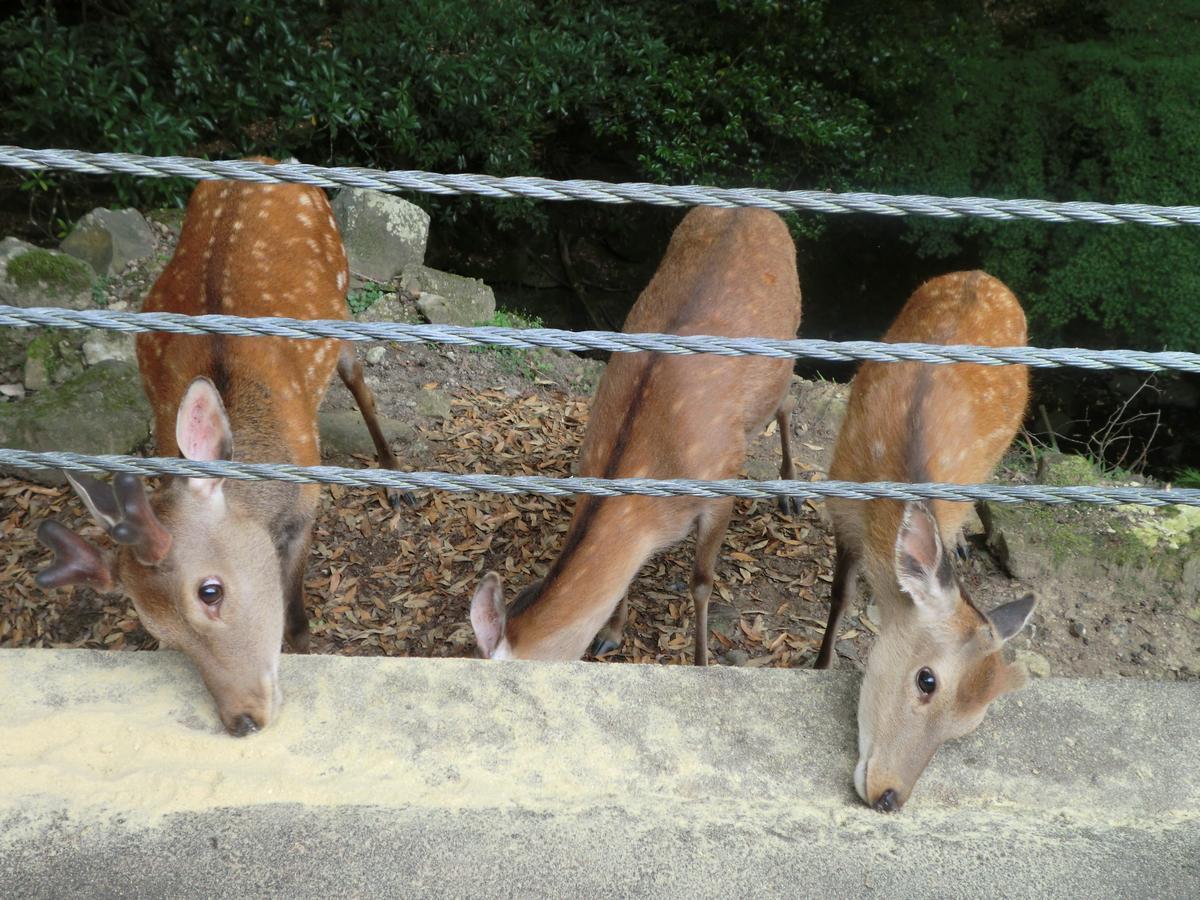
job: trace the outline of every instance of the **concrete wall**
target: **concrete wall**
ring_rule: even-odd
[[[185,660],[171,653],[0,650],[0,883],[6,896],[284,894],[291,896],[445,895],[450,896],[949,896],[1200,897],[1200,685],[1131,681],[1042,681],[997,704],[979,732],[940,751],[903,812],[887,817],[864,808],[853,793],[855,677],[845,673],[711,668],[707,670],[594,664],[546,665],[470,661],[286,656],[281,667],[287,704],[277,724],[242,741],[220,734],[212,704]]]

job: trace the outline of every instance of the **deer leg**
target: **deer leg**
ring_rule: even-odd
[[[795,472],[790,443],[790,417],[795,405],[795,400],[787,394],[776,412],[775,417],[780,437],[782,458],[780,472],[780,478],[784,480],[795,480]],[[798,498],[785,496],[777,498],[778,507],[783,514],[789,516],[798,515],[800,511],[800,503]]]
[[[855,599],[860,568],[860,558],[857,552],[851,551],[841,540],[837,540],[835,547],[836,562],[831,592],[830,611],[821,646],[814,667],[818,669],[829,669],[832,662],[834,645],[842,617],[848,604],[852,604]]]
[[[285,639],[289,647],[296,653],[308,653],[310,638],[309,626],[304,599],[304,576],[308,555],[309,544],[306,540],[301,551],[291,560],[284,573],[285,585]]]
[[[374,397],[365,382],[362,366],[351,344],[345,342],[339,356],[337,370],[340,378],[352,394],[363,418],[375,446],[378,462],[381,468],[398,470],[399,466],[383,434],[378,421]],[[390,505],[395,509],[402,503],[416,507],[415,497],[411,492],[395,488],[387,488],[386,493]]]
[[[698,666],[707,666],[708,634],[708,604],[714,583],[716,559],[733,511],[734,501],[730,498],[709,506],[697,519],[697,546],[690,586],[695,612],[695,642],[694,663]]]
[[[591,652],[594,657],[619,649],[624,641],[624,632],[628,614],[628,594],[625,594],[619,603],[605,626],[597,634],[592,645]]]

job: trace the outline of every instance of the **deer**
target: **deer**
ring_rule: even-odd
[[[590,646],[599,656],[621,646],[628,610],[628,588],[645,562],[655,553],[679,542],[695,529],[697,546],[689,585],[695,613],[695,665],[707,665],[707,608],[715,577],[715,562],[733,511],[734,500],[624,495],[612,497],[581,496],[577,501],[562,549],[544,578],[525,588],[506,610],[501,576],[489,571],[481,580],[471,600],[470,618],[481,654],[492,659],[572,660],[581,658]],[[778,426],[782,451],[781,478],[795,478],[790,446],[792,360],[745,356],[681,355],[639,352],[614,354],[597,388],[580,454],[581,477],[733,479],[741,470],[749,444],[773,418]],[[793,339],[801,322],[800,291],[794,243],[782,218],[766,210],[698,208],[688,213],[674,231],[661,264],[631,310],[624,325],[625,333],[648,332]],[[796,510],[788,497],[780,505],[786,513]]]
[[[53,519],[42,522],[37,537],[56,557],[35,579],[45,589],[81,583],[103,592],[119,590],[128,595],[148,632],[163,646],[182,650],[199,670],[228,733],[239,738],[267,727],[283,702],[277,673],[283,638],[295,652],[307,652],[310,637],[304,599],[304,573],[321,491],[318,485],[179,477],[149,494],[141,478],[121,473],[111,483],[68,471],[67,478],[97,524],[113,539],[115,551],[104,552]],[[383,468],[399,467],[378,423],[374,399],[351,345],[343,341],[141,333],[136,340],[138,366],[153,415],[153,436],[158,455],[206,461],[229,460],[319,465],[317,412],[335,368],[358,404]],[[346,319],[349,270],[339,231],[323,190],[302,185],[207,181],[191,193],[176,251],[145,299],[145,311],[329,319]],[[394,490],[387,496],[393,506],[413,498]]]
[[[866,804],[884,813],[900,809],[940,744],[976,730],[993,699],[1024,685],[1024,671],[1003,659],[1002,647],[1030,621],[1037,600],[1029,594],[984,613],[972,601],[955,570],[949,547],[956,550],[968,503],[946,501],[853,500],[829,497],[825,503],[833,525],[836,558],[829,616],[815,668],[830,668],[840,620],[854,600],[860,574],[864,576],[881,615],[880,632],[869,655],[858,704],[859,756],[854,775],[856,791]],[[1022,423],[1028,400],[1028,368],[1018,365],[942,364],[867,362],[856,375],[828,474],[834,480],[975,483],[988,479]],[[883,341],[1017,346],[1026,344],[1026,320],[1018,299],[1002,282],[982,271],[950,273],[927,281],[909,298]]]

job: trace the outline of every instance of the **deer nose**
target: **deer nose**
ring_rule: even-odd
[[[254,733],[259,730],[259,726],[251,716],[247,714],[242,714],[233,720],[233,722],[227,728],[228,732],[235,737],[243,737]]]
[[[881,812],[894,812],[900,807],[894,790],[888,788],[877,800],[874,805],[874,809]]]

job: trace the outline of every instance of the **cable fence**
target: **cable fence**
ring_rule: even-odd
[[[80,173],[237,180],[440,194],[681,206],[756,207],[780,211],[929,216],[1164,226],[1200,225],[1200,207],[1009,200],[681,186],[436,173],[192,159],[0,146],[0,165],[26,171],[50,169]],[[434,343],[515,348],[805,358],[834,362],[867,361],[996,365],[1200,372],[1200,354],[1069,348],[962,346],[862,341],[779,340],[702,335],[636,334],[325,320],[89,310],[0,306],[0,326],[23,328],[99,329],[128,333],[160,333]],[[1200,490],[1123,487],[868,482],[560,478],[300,466],[28,451],[0,447],[0,466],[9,470],[39,469],[334,484],[359,487],[515,494],[615,496],[633,494],[668,497],[771,499],[778,497],[970,501],[1200,506]]]

